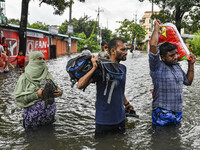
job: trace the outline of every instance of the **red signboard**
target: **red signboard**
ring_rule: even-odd
[[[40,51],[44,54],[45,58],[45,59],[49,59],[49,39],[48,37],[40,38],[27,37],[27,48],[26,55],[29,56],[29,53],[33,51]]]
[[[27,43],[26,56],[26,60],[28,60],[29,53],[33,51],[40,51],[44,54],[45,58],[45,59],[49,59],[49,38],[44,36],[43,38],[27,37]],[[17,56],[19,47],[19,36],[17,31],[10,30],[6,29],[2,29],[4,30],[1,30],[1,37],[6,37],[6,42],[8,45],[8,54],[9,60],[10,60]]]

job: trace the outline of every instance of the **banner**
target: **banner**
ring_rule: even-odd
[[[26,56],[26,60],[28,60],[29,53],[33,51],[40,51],[44,54],[45,58],[45,59],[49,59],[49,37],[41,36],[39,37],[27,37],[27,41]],[[1,38],[4,37],[6,38],[6,42],[8,45],[8,57],[12,59],[13,58],[17,56],[19,49],[19,36],[17,31],[10,30],[4,29],[6,30],[1,30]]]

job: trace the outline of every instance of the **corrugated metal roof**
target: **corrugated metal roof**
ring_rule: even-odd
[[[42,33],[46,34],[59,36],[62,37],[68,38],[68,35],[60,34],[52,34],[48,31],[40,30],[41,29],[28,28],[28,27],[26,28],[30,31],[33,31]],[[11,26],[10,27],[19,29],[20,27],[17,25],[10,24],[7,26]],[[82,39],[77,37],[73,37],[73,36],[70,38],[77,40],[84,40]]]

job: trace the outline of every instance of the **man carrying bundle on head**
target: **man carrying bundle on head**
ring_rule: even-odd
[[[149,57],[150,73],[154,87],[153,96],[153,101],[152,105],[153,109],[152,114],[152,123],[155,125],[162,125],[162,126],[170,124],[177,124],[181,122],[182,118],[183,91],[183,85],[191,85],[194,77],[194,69],[195,57],[191,52],[190,56],[191,60],[188,63],[188,70],[186,74],[177,63],[178,59],[177,52],[178,47],[170,42],[166,42],[162,43],[158,46],[158,37],[159,31],[161,27],[161,22],[157,19],[154,24],[154,30],[150,42],[150,50]]]

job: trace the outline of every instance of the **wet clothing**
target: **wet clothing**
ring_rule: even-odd
[[[48,105],[45,108],[44,102],[40,97],[39,99],[37,92],[40,88],[44,88],[44,86],[42,82],[44,79],[52,79],[50,80],[55,81],[49,72],[44,60],[34,60],[35,58],[42,57],[44,58],[44,55],[40,52],[31,52],[29,58],[29,64],[26,66],[25,71],[20,77],[15,88],[14,95],[16,104],[24,108],[24,126],[26,127],[38,125],[39,126],[44,124],[48,124],[53,122],[56,109],[56,104]],[[54,83],[57,85],[55,82]]]
[[[120,64],[119,68],[124,72],[123,79],[119,81],[118,85],[114,88],[111,99],[111,103],[109,104],[107,103],[108,99],[108,97],[111,85],[111,82],[109,82],[108,86],[107,93],[108,94],[104,95],[104,91],[106,87],[106,83],[101,80],[103,79],[99,79],[96,84],[97,86],[97,93],[96,98],[97,96],[96,105],[96,113],[95,118],[96,124],[105,125],[116,125],[120,123],[125,120],[125,117],[124,100],[125,85],[126,79],[126,68],[124,65]]]
[[[39,101],[41,102],[38,102],[34,105],[31,106],[27,108],[24,108],[24,115],[23,126],[26,128],[34,128],[40,126],[51,124],[54,122],[55,122],[56,107],[56,103],[55,102],[51,105],[48,105],[46,108],[43,101]]]
[[[181,122],[182,118],[182,112],[175,112],[167,110],[160,108],[156,108],[156,109],[152,111],[152,123],[155,125],[159,125],[163,126],[171,124],[177,124]]]
[[[36,58],[40,57],[44,57],[44,55],[40,52],[33,52],[29,57],[30,60],[28,65],[25,67],[25,71],[20,77],[15,88],[15,92],[14,90],[15,96],[15,100],[18,105],[22,107],[29,107],[35,104],[37,102],[42,100],[39,97],[38,99],[37,91],[41,88],[45,86],[40,83],[45,79],[51,79],[53,82],[54,80],[52,76],[49,72],[44,60],[33,60]]]
[[[111,134],[114,133],[114,134],[117,133],[121,134],[125,132],[126,128],[126,122],[125,120],[120,123],[115,125],[106,125],[96,124],[95,136],[96,138],[101,137],[101,136],[106,134],[111,133]]]
[[[183,84],[185,85],[189,85],[189,82],[187,76],[178,64],[176,65],[169,66],[164,63],[164,62],[160,60],[159,55],[159,50],[157,54],[149,53],[149,57],[150,73],[154,86],[154,90],[153,103],[152,105],[153,109],[160,108],[176,112],[182,112],[183,96]]]
[[[15,88],[14,94],[15,100],[16,103],[21,107],[26,108],[31,106],[35,104],[36,102],[41,101],[42,101],[42,99],[38,97],[37,91],[41,88],[44,88],[44,85],[39,83],[39,80],[37,84],[35,84],[29,80],[25,74],[24,72],[19,78],[19,79]],[[54,80],[51,74],[49,72],[46,77],[43,79],[51,79],[53,82]],[[25,71],[26,73],[26,69],[25,67]],[[55,82],[54,83],[57,85]]]
[[[3,53],[2,52],[0,53],[0,72],[4,72],[5,69],[8,70],[8,65],[6,67],[5,66],[6,65],[6,61],[8,61],[8,59],[7,57],[6,54]],[[4,67],[5,67],[5,68]]]
[[[20,67],[24,67],[25,59],[25,57],[23,56],[18,55],[16,58],[17,62],[17,66]]]
[[[90,50],[87,49],[82,51],[82,55],[91,55],[91,54]]]

